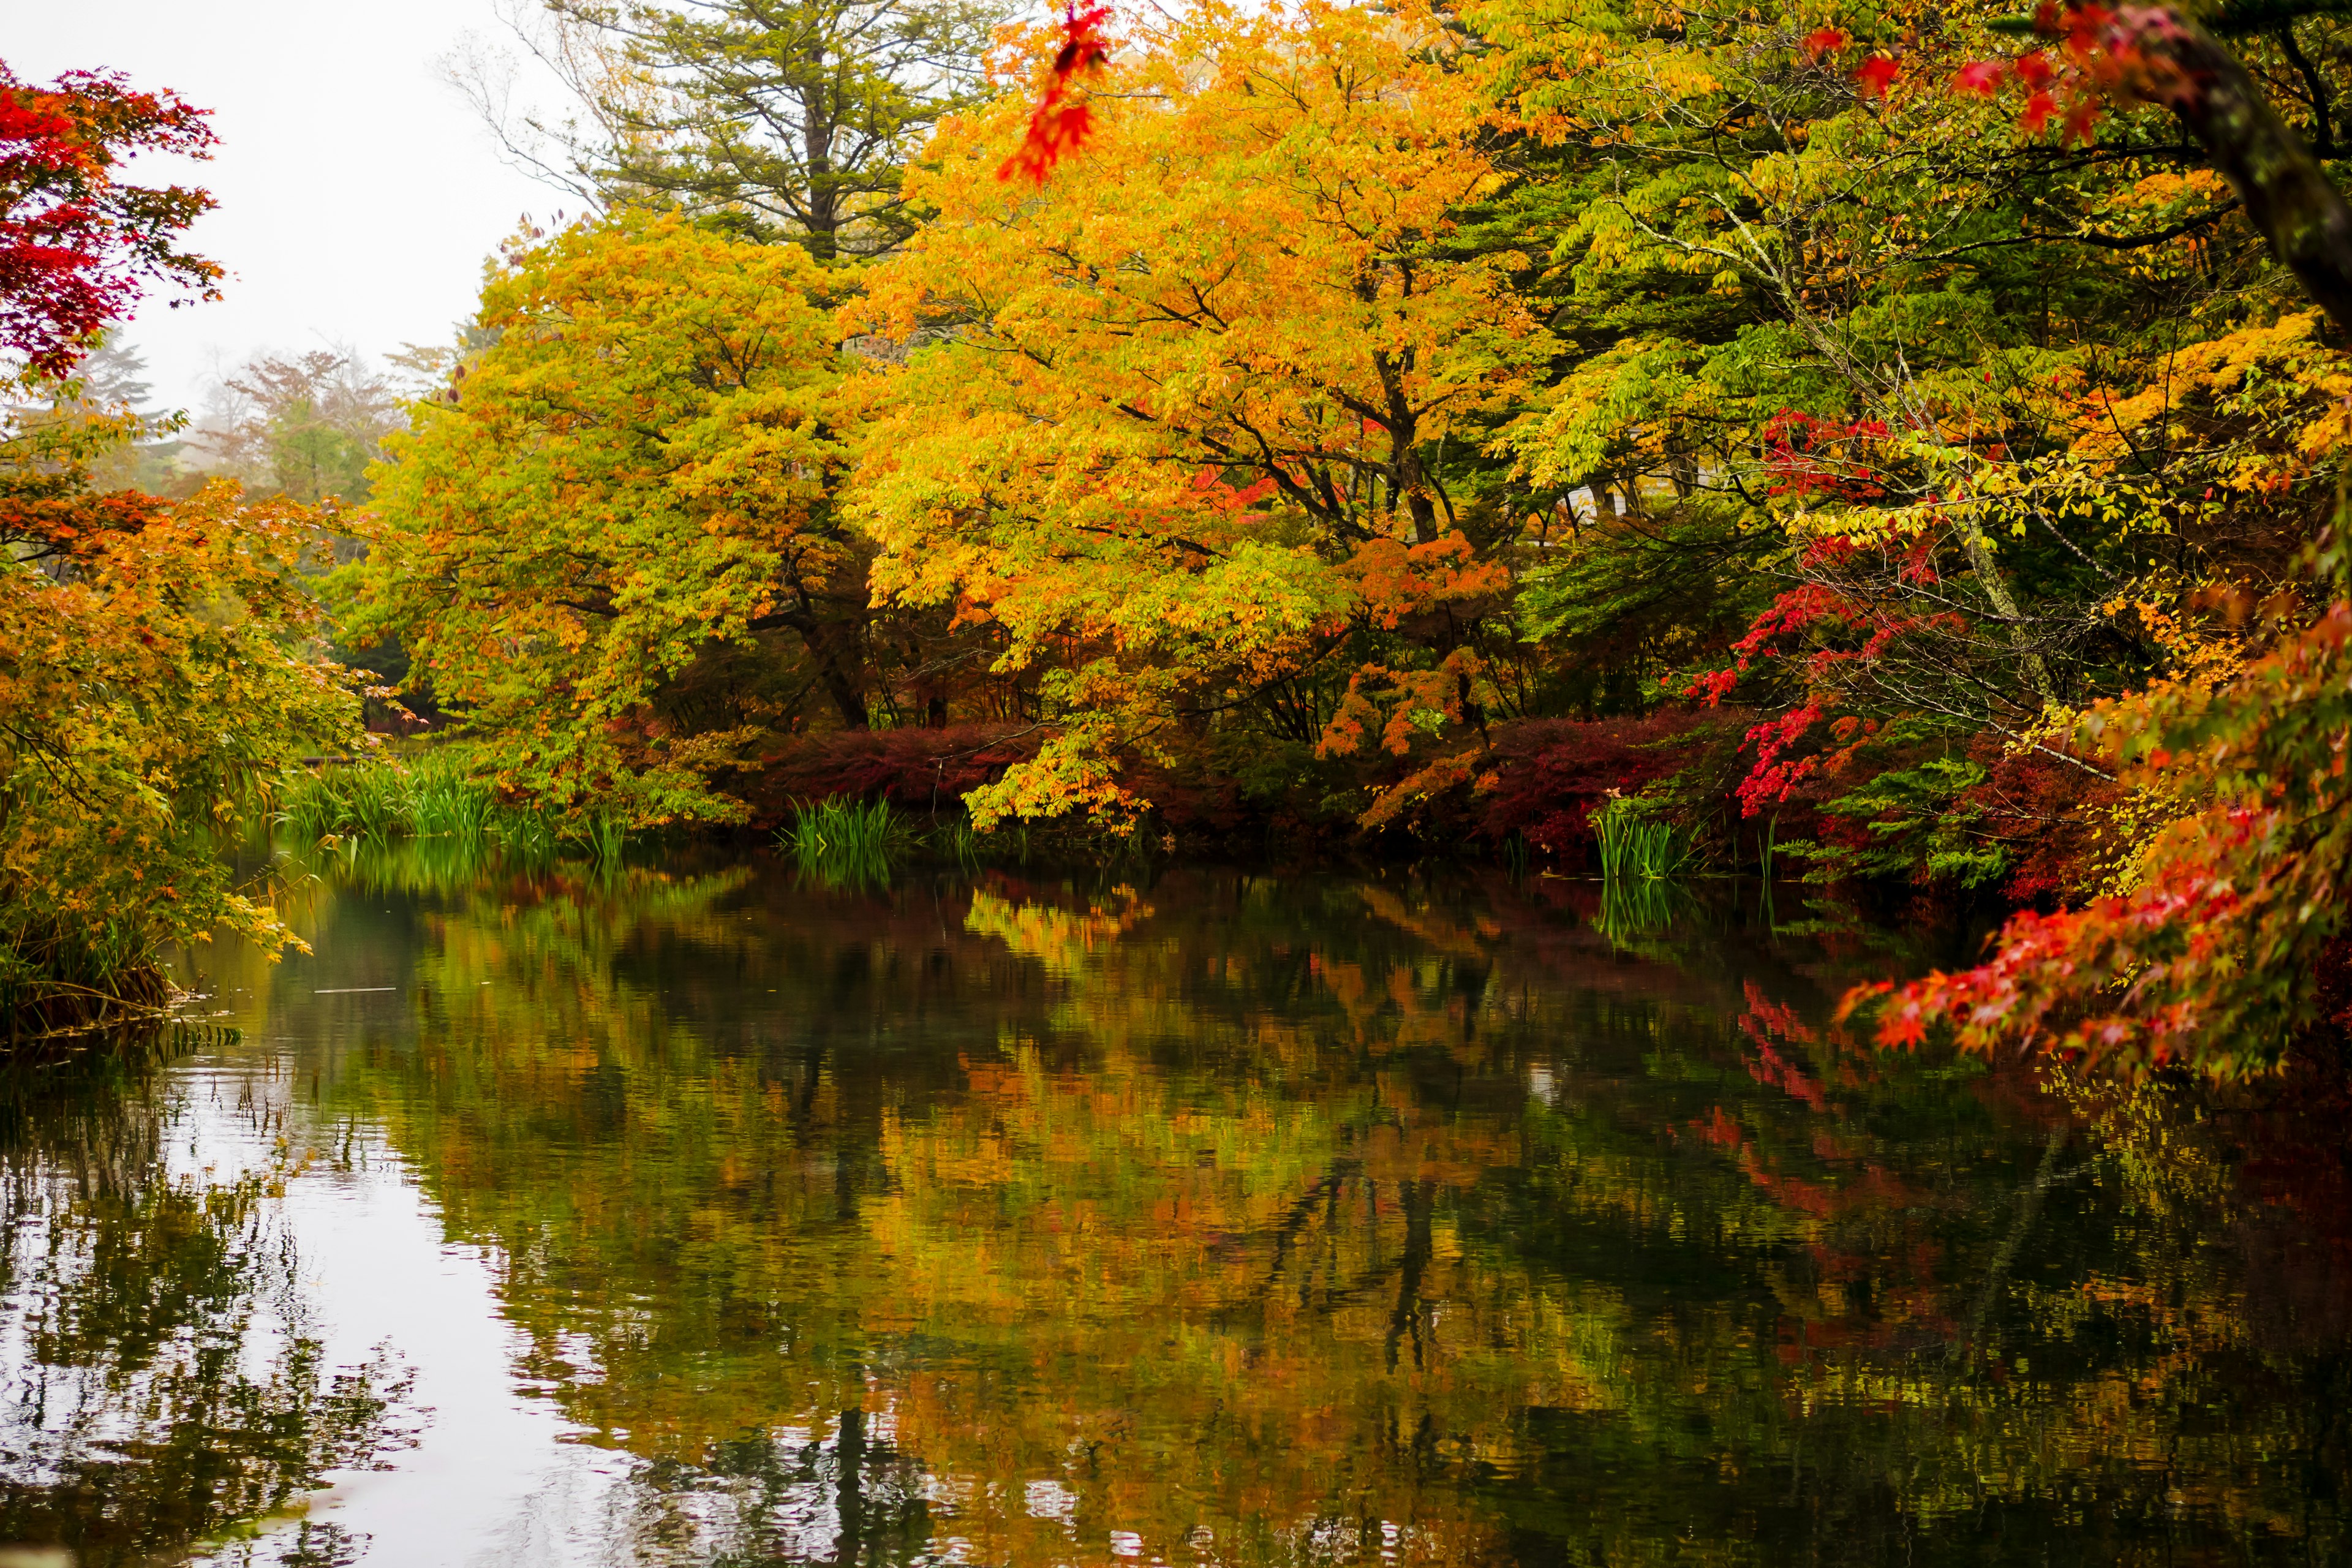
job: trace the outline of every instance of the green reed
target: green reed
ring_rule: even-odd
[[[967,819],[960,817],[934,827],[925,837],[929,847],[937,858],[951,863],[967,871],[977,870],[983,858],[981,837]]]
[[[500,801],[489,782],[473,774],[462,752],[435,748],[409,757],[325,766],[300,781],[289,793],[277,821],[297,837],[308,843],[379,844],[397,839],[446,840],[477,855],[496,851],[528,856],[553,854],[561,844],[579,845],[601,861],[617,862],[625,845],[626,819],[607,810],[578,817],[558,817],[536,807]]]
[[[1604,878],[1612,881],[1626,879],[1657,880],[1671,877],[1686,868],[1695,857],[1688,837],[1676,825],[1650,815],[1650,805],[1637,797],[1612,796],[1591,817]]]
[[[1632,947],[1668,934],[1679,918],[1695,911],[1697,906],[1687,885],[1664,878],[1635,878],[1608,880],[1603,886],[1595,926],[1613,943]]]
[[[862,803],[832,796],[819,802],[795,805],[792,821],[777,832],[779,846],[793,855],[802,870],[828,884],[877,884],[888,881],[893,860],[915,847],[918,838],[911,822],[894,811],[886,800]]]

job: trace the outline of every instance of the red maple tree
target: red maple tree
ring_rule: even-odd
[[[63,376],[83,356],[96,333],[123,319],[150,287],[161,284],[218,298],[219,265],[178,248],[180,234],[215,202],[202,188],[124,184],[115,176],[124,162],[141,152],[158,151],[205,158],[215,139],[202,111],[167,91],[136,92],[115,72],[68,72],[46,88],[25,83],[0,61],[0,353],[22,359],[21,368],[45,377]]]

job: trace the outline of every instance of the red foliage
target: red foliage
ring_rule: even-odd
[[[1066,9],[1063,27],[1064,42],[1057,52],[1045,92],[1033,111],[1022,146],[999,167],[1000,181],[1024,174],[1042,186],[1055,165],[1079,147],[1094,130],[1089,106],[1076,96],[1075,79],[1108,61],[1108,48],[1101,29],[1111,15],[1108,5],[1096,5],[1081,12],[1074,3]]]
[[[2252,927],[2282,889],[2255,877],[2242,889],[2226,868],[2278,858],[2282,813],[2236,806],[2178,826],[2172,837],[2195,844],[2192,852],[2160,858],[2145,885],[2127,894],[2097,899],[2080,910],[2015,914],[1999,934],[1991,959],[1958,974],[1937,972],[1898,989],[1890,983],[1860,988],[1846,999],[1844,1010],[1877,1006],[1876,1039],[1885,1047],[1916,1047],[1938,1021],[1951,1025],[1963,1047],[1983,1051],[2006,1039],[2041,1043],[2064,1056],[2094,1055],[2114,1068],[2159,1067],[2193,1061],[2223,1075],[2274,1060],[2275,1041],[2242,1038],[2216,1043],[2213,1027],[2235,1009],[2221,988],[2257,965],[2247,961]]]
[[[2020,913],[1998,934],[1990,959],[1961,974],[1936,973],[1899,989],[1880,984],[1848,995],[1846,1007],[1875,1010],[1881,1043],[1910,1046],[1944,1026],[1963,1047],[1988,1053],[2009,1044],[2098,1058],[2104,1069],[2126,1072],[2188,1062],[2220,1079],[2270,1070],[2323,1014],[2316,976],[2343,927],[2341,893],[2352,858],[2352,795],[2346,790],[2345,737],[2352,732],[2352,602],[2337,602],[2311,625],[2286,636],[2219,692],[2171,686],[2097,705],[2084,721],[2126,787],[2149,787],[2201,803],[2163,828],[2142,852],[2131,890],[2053,914]]]
[[[1517,831],[1538,852],[1575,863],[1591,854],[1590,815],[1612,791],[1625,795],[1679,770],[1716,722],[1704,714],[1675,710],[1643,718],[1593,721],[1537,720],[1495,728],[1489,784],[1482,784],[1484,805],[1476,832],[1497,842]]]
[[[1955,84],[1958,89],[1989,97],[1995,91],[2002,79],[2004,68],[2000,62],[1979,61],[1964,66],[1955,78]]]
[[[1034,754],[1038,740],[1010,726],[962,725],[948,728],[835,732],[795,738],[759,762],[744,791],[761,817],[782,816],[794,802],[812,802],[837,796],[864,800],[881,799],[911,811],[960,812],[962,794],[997,777],[1006,766]]]
[[[1854,79],[1864,97],[1884,97],[1900,70],[1897,62],[1886,56],[1874,55],[1855,70]]]
[[[1770,494],[1825,494],[1849,500],[1874,500],[1887,493],[1876,480],[1876,471],[1846,450],[1855,442],[1885,440],[1891,433],[1885,422],[1874,419],[1846,422],[1825,419],[1796,410],[1783,409],[1768,419],[1763,430]],[[1883,92],[1895,63],[1881,58],[1867,63],[1858,76],[1871,76],[1874,65],[1886,68],[1875,91]]]
[[[2161,71],[2139,47],[2143,29],[2163,30],[2168,25],[2161,6],[2118,12],[2095,4],[2061,5],[2045,0],[2035,15],[2034,32],[2056,46],[2057,59],[2040,48],[2014,59],[1972,61],[1955,75],[1954,88],[1990,98],[2007,82],[2024,93],[2019,122],[2030,133],[2038,133],[2063,110],[2062,141],[2089,142],[2107,96],[2117,89],[2141,90]]]
[[[204,115],[168,92],[135,93],[114,73],[69,72],[47,89],[25,85],[0,62],[0,351],[21,355],[35,373],[54,377],[68,374],[93,335],[124,318],[151,282],[168,282],[216,298],[219,266],[173,248],[177,234],[215,204],[205,192],[173,186],[158,189],[117,184],[112,171],[128,155],[152,149],[203,158],[215,140]]]
[[[2017,905],[2062,899],[2093,881],[2091,863],[2095,848],[2085,805],[2121,797],[2119,786],[2041,751],[2011,752],[1992,737],[1980,737],[1972,747],[1976,761],[1987,769],[1987,779],[1960,797],[1963,804],[1982,810],[1987,826],[2009,854],[2013,869],[2002,889],[2005,897]]]
[[[1737,793],[1744,816],[1753,816],[1787,798],[1796,785],[1822,767],[1822,753],[1799,757],[1790,754],[1822,714],[1816,704],[1809,702],[1777,718],[1762,721],[1748,730],[1746,740],[1756,747],[1757,760],[1751,771],[1738,784]]]
[[[20,558],[34,559],[78,553],[101,534],[138,533],[169,509],[170,503],[138,491],[124,490],[94,495],[59,489],[46,494],[37,489],[0,493],[0,544],[31,546]]]

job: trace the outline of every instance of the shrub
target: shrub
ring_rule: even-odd
[[[1599,849],[1592,816],[1613,796],[1629,796],[1677,775],[1686,775],[1693,805],[1710,805],[1728,794],[1717,786],[1716,774],[1729,778],[1731,749],[1743,721],[1725,711],[1700,713],[1673,710],[1637,719],[1529,721],[1494,729],[1491,762],[1481,771],[1492,783],[1482,783],[1475,831],[1491,843],[1505,843],[1516,833],[1538,854],[1565,863],[1587,862]],[[1693,846],[1696,836],[1684,824],[1685,848]]]

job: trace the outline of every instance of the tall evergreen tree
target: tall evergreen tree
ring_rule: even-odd
[[[799,242],[820,260],[886,252],[913,230],[900,186],[906,162],[938,119],[977,100],[983,51],[1003,10],[992,0],[709,0],[682,6],[595,0],[545,0],[551,20],[569,36],[594,37],[603,47],[572,51],[569,59],[599,61],[599,69],[575,72],[572,86],[589,104],[593,130],[567,147],[575,172],[603,199],[672,205],[750,239]]]

